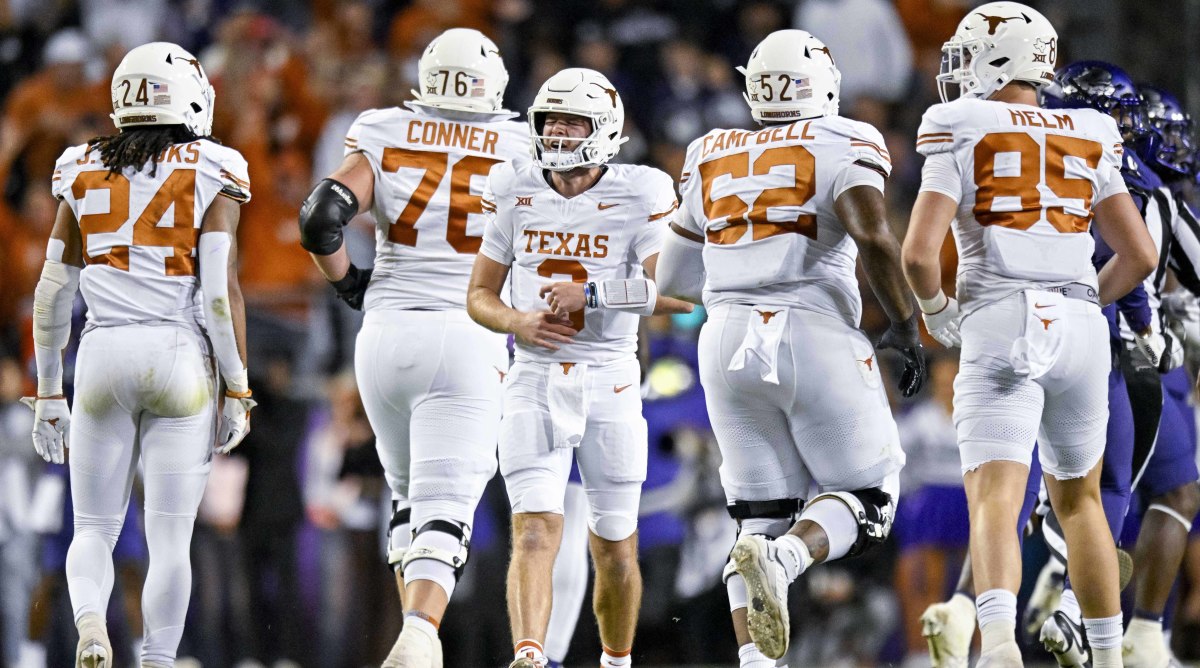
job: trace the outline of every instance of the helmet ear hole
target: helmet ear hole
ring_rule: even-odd
[[[1000,57],[990,62],[990,65],[994,67],[1001,67],[1005,64],[1009,62],[1010,59],[1007,57]]]
[[[199,113],[203,110],[202,109],[197,103],[193,102],[190,105],[194,113]]]

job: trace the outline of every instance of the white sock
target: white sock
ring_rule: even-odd
[[[1081,611],[1075,593],[1072,589],[1065,589],[1061,597],[1058,609],[1065,614],[1076,624],[1081,624]]]
[[[620,652],[615,652],[605,647],[602,652],[600,663],[601,668],[625,668],[632,666],[631,649]]]
[[[1015,641],[1016,609],[1016,595],[1012,592],[1002,589],[992,589],[979,594],[976,600],[977,618],[982,640],[981,652],[986,652],[1001,645]]]
[[[523,639],[515,643],[514,658],[527,658],[532,659],[537,663],[540,659],[544,664],[543,644],[533,639]]]
[[[785,534],[774,541],[781,557],[779,561],[789,582],[794,582],[800,575],[804,573],[814,560],[805,544],[799,537],[792,534]]]
[[[1138,617],[1134,616],[1131,620],[1125,633],[1126,637],[1154,638],[1156,640],[1162,639],[1165,635],[1164,631],[1162,627],[1162,622]]]
[[[738,651],[739,661],[739,668],[776,668],[776,664],[775,660],[770,659],[763,654],[757,648],[755,644],[752,642],[741,646]]]
[[[406,585],[417,580],[429,580],[439,585],[445,591],[447,598],[451,598],[456,585],[455,570],[451,565],[436,559],[424,558],[411,561],[404,568],[404,578]],[[428,549],[457,554],[462,547],[459,539],[449,534],[439,531],[425,531],[414,538],[408,550],[410,555],[421,549]]]
[[[726,582],[727,592],[730,604],[730,611],[748,607],[748,593],[745,584],[744,578],[738,573],[733,573]]]
[[[404,616],[403,625],[406,627],[411,627],[424,633],[430,637],[436,639],[438,638],[438,627],[433,624],[426,616],[420,613],[410,612]]]
[[[1109,649],[1117,649],[1119,659],[1123,626],[1122,615],[1119,614],[1105,618],[1084,618],[1083,623],[1089,644],[1094,650]]]
[[[949,607],[953,608],[956,614],[973,616],[972,623],[974,623],[974,618],[977,613],[975,600],[965,594],[957,591],[947,603]]]

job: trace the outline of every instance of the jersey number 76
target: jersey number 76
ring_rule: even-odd
[[[450,156],[444,153],[391,147],[383,150],[382,169],[386,172],[396,172],[403,168],[423,170],[422,177],[399,216],[389,229],[388,240],[399,245],[416,246],[419,232],[416,225],[438,188],[449,167]],[[502,161],[498,159],[471,155],[467,155],[460,158],[450,170],[449,212],[446,224],[446,240],[457,253],[476,254],[481,246],[482,238],[467,234],[468,214],[482,212],[481,196],[470,193],[471,177],[487,174],[493,165]]]

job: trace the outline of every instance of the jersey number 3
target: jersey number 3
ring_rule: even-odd
[[[1064,233],[1086,232],[1092,216],[1091,206],[1093,194],[1091,182],[1083,177],[1067,177],[1066,172],[1066,158],[1070,157],[1085,164],[1088,169],[1096,170],[1104,150],[1099,142],[1060,135],[1046,134],[1044,151],[1035,138],[1025,132],[1003,132],[985,135],[974,148],[974,174],[977,191],[973,213],[980,226],[996,225],[1025,231],[1042,219],[1043,207],[1039,190],[1043,162],[1045,171],[1044,186],[1058,198],[1079,200],[1086,215],[1069,214],[1062,205],[1045,207],[1045,219],[1058,231]],[[1008,201],[1004,211],[996,211],[998,197]]]
[[[445,153],[397,148],[384,149],[381,169],[386,172],[397,172],[402,168],[419,169],[423,171],[422,177],[399,216],[389,230],[388,240],[399,245],[416,246],[419,231],[416,224],[436,192],[447,170],[450,156]],[[470,193],[472,176],[486,175],[492,166],[502,160],[487,157],[467,155],[458,160],[450,171],[449,214],[447,219],[446,240],[457,253],[476,254],[479,250],[483,238],[467,234],[468,214],[482,212],[481,196]]]
[[[132,234],[132,245],[140,247],[164,247],[173,249],[173,253],[164,259],[164,269],[167,276],[195,276],[195,261],[193,254],[198,236],[194,214],[195,188],[195,169],[175,169],[158,189],[135,221]],[[72,184],[72,195],[76,201],[82,202],[88,190],[108,190],[109,208],[108,213],[87,213],[80,216],[79,225],[88,264],[104,264],[120,270],[129,271],[129,246],[113,245],[103,254],[92,255],[88,237],[93,234],[116,233],[130,218],[130,181],[122,174],[111,175],[105,170],[80,172]],[[159,226],[160,222],[169,208],[173,208],[173,219],[170,226]]]

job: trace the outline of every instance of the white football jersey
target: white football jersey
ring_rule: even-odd
[[[677,206],[673,182],[665,172],[645,166],[610,163],[597,183],[585,192],[568,200],[548,185],[541,169],[529,162],[498,165],[488,176],[486,199],[489,209],[494,205],[480,252],[494,261],[511,266],[509,290],[512,307],[521,311],[549,311],[549,306],[538,293],[541,286],[563,281],[590,282],[644,277],[642,262],[660,251],[669,216]],[[621,310],[598,308],[572,313],[572,321],[579,334],[557,351],[516,344],[517,361],[603,363],[636,357],[639,314]]]
[[[703,256],[707,276],[703,299],[707,308],[723,303],[778,305],[812,310],[835,317],[857,328],[862,306],[855,271],[857,247],[836,216],[833,203],[846,189],[865,184],[881,189],[892,165],[881,134],[868,124],[833,115],[750,131],[716,129],[690,144],[681,177],[682,205],[675,221],[683,228],[705,237]]]
[[[140,172],[127,167],[122,174],[110,176],[96,149],[88,153],[86,144],[70,147],[59,157],[52,180],[53,195],[70,206],[80,228],[85,266],[80,275],[80,288],[87,304],[89,326],[108,326],[135,323],[174,322],[191,326],[204,324],[197,268],[197,246],[203,217],[218,194],[242,203],[250,201],[248,167],[240,152],[205,139],[199,139],[166,148],[155,169],[149,162]]]
[[[480,201],[488,171],[496,164],[529,155],[528,129],[525,124],[491,115],[481,115],[479,120],[455,120],[429,113],[396,107],[362,112],[346,136],[346,153],[361,152],[368,159],[374,174],[374,202],[371,210],[376,222],[376,252],[374,270],[365,298],[364,309],[464,309],[467,287],[474,260],[482,240],[485,221]]]
[[[959,256],[957,297],[965,313],[1024,289],[1046,289],[1070,283],[1081,283],[1097,289],[1096,274],[1091,262],[1095,244],[1089,232],[1094,203],[1127,190],[1120,173],[1122,151],[1121,137],[1113,118],[1091,109],[1046,109],[1025,105],[965,98],[933,106],[924,114],[916,144],[917,151],[927,157],[920,190],[942,193],[959,203],[953,228]]]

